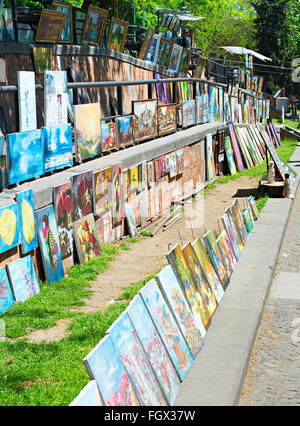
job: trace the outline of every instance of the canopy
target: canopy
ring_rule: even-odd
[[[233,46],[222,46],[220,47],[234,54],[250,54],[254,56],[263,61],[272,61],[272,59],[258,53],[250,49],[244,48],[245,47]]]
[[[205,19],[204,17],[200,17],[192,15],[187,12],[172,10],[174,9],[160,8],[153,8],[156,12],[169,14],[170,15],[174,15],[178,16],[179,19],[183,21],[191,20],[192,21],[196,21],[201,19]]]

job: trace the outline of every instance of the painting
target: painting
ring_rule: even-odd
[[[204,123],[203,116],[203,99],[202,95],[195,97],[195,108],[196,124],[199,124]]]
[[[81,173],[71,176],[72,188],[72,214],[73,222],[91,213],[93,209],[93,171],[89,171]]]
[[[41,74],[49,70],[53,70],[54,66],[53,65],[53,56],[52,47],[40,47],[34,46],[32,47],[34,63],[36,73]]]
[[[116,148],[115,135],[115,124],[112,122],[108,122],[110,123],[105,123],[101,124],[101,138],[102,152],[108,152]]]
[[[14,296],[16,302],[22,302],[40,292],[40,290],[34,266],[31,255],[21,258],[7,264],[7,269],[9,278],[13,292]]]
[[[32,189],[28,189],[30,190],[23,191],[16,194],[16,199],[18,204],[20,221],[21,233],[22,242],[21,246],[22,254],[25,254],[39,246],[38,245],[38,239],[36,225],[34,201],[34,195]]]
[[[176,73],[178,72],[180,64],[183,47],[179,45],[175,44],[173,46],[171,55],[169,63],[169,70],[173,71]]]
[[[1,315],[13,306],[14,302],[13,294],[10,286],[9,283],[5,266],[4,266],[0,268],[0,315]]]
[[[251,208],[254,219],[257,220],[259,216],[259,212],[258,210],[254,199],[253,196],[249,196],[248,200],[250,207]]]
[[[128,22],[112,17],[108,35],[107,43],[106,47],[113,50],[123,53],[125,45],[128,28]]]
[[[152,279],[144,286],[140,292],[141,295],[149,313],[165,345],[169,355],[182,381],[194,361],[191,352],[181,331],[175,320],[167,302],[166,301],[161,292],[156,281]],[[201,341],[201,336],[199,336],[199,331],[195,329],[196,333],[190,333],[192,343],[197,344],[194,336],[198,336]],[[183,300],[188,308],[188,306],[182,293]]]
[[[113,224],[117,224],[123,220],[125,216],[124,207],[124,196],[123,175],[123,171],[122,164],[121,162],[112,166],[112,192],[113,190],[112,198],[112,208]]]
[[[166,68],[168,68],[172,50],[173,44],[174,42],[165,38],[162,37],[160,41],[159,51],[158,54],[156,63],[160,66]]]
[[[176,105],[174,104],[170,104],[168,105],[158,105],[157,109],[158,117],[158,134],[161,136],[170,133],[175,132],[177,127]]]
[[[130,377],[133,385],[141,400],[142,405],[147,406],[162,406],[167,405],[157,380],[150,366],[148,359],[134,329],[127,313],[125,312],[115,321],[109,330],[109,334],[120,358],[123,365]]]
[[[0,10],[1,23],[0,28],[0,41],[7,42],[14,42],[15,40],[15,36],[13,23],[12,10],[11,8],[5,8],[1,7]]]
[[[49,172],[55,170],[66,167],[69,167],[73,165],[72,133],[71,124],[65,124],[63,125],[47,127],[42,128],[42,134],[43,138],[44,150],[45,172]]]
[[[230,223],[235,235],[236,239],[240,252],[242,251],[244,245],[243,240],[240,234],[239,228],[237,223],[232,212],[231,208],[226,208],[228,209],[225,209],[224,215],[226,215]]]
[[[63,13],[66,15],[65,18],[59,41],[59,43],[73,43],[73,8],[71,4],[68,4],[54,1],[52,4],[54,8],[57,12]]]
[[[184,170],[184,161],[183,150],[181,149],[176,151],[177,163],[177,174],[181,174]]]
[[[91,379],[96,380],[102,398],[106,406],[139,406],[140,402],[131,383],[131,379],[127,371],[124,367],[118,354],[113,344],[111,336],[107,335],[100,342],[87,356],[83,361],[86,368]]]
[[[100,107],[100,103],[92,103],[88,104],[74,105],[75,117],[75,132],[76,150],[77,160],[83,160],[94,157],[101,154],[101,140]]]
[[[155,84],[155,86],[157,97],[158,105],[159,105],[163,104],[168,105],[172,103],[172,90],[171,83],[165,82],[164,83],[164,78],[161,74],[157,73],[154,73],[154,77],[156,80],[160,80],[159,82]]]
[[[243,218],[238,204],[236,198],[230,208],[233,220],[236,222],[239,232],[243,245],[245,245],[247,237],[248,232],[247,234],[246,228],[244,224]]]
[[[44,100],[45,122],[45,127],[57,126],[68,123],[68,114],[67,110],[68,106],[67,78],[67,71],[45,71],[44,76]]]
[[[94,217],[92,213],[91,213],[86,216],[73,222],[74,234],[74,238],[79,259],[80,264],[84,263],[91,259],[95,258],[101,254],[101,248],[98,235],[96,229]]]
[[[108,14],[108,10],[98,8],[90,5],[86,14],[85,22],[81,40],[82,44],[87,44],[100,45],[102,40],[105,29]]]
[[[212,265],[208,255],[204,246],[199,238],[198,238],[191,244],[195,252],[203,270],[217,301],[219,303],[222,298],[224,294],[224,290],[222,285]]]
[[[174,315],[180,330],[184,337],[185,341],[189,348],[191,354],[195,359],[203,344],[203,337],[191,310],[173,270],[171,266],[169,265],[162,269],[162,271],[158,274],[156,278],[163,295]]]
[[[128,116],[120,117],[115,119],[115,132],[116,146],[119,147],[125,147],[129,145],[133,145],[134,144],[135,128],[135,117],[134,115],[130,115]]]
[[[206,137],[206,149],[207,169],[207,181],[210,182],[214,179],[215,175],[215,171],[213,154],[212,139],[212,134],[207,134]]]
[[[109,168],[95,172],[94,172],[93,176],[94,184],[94,211],[95,215],[101,216],[107,212],[111,209],[112,201],[112,170],[110,166]]]
[[[241,253],[237,238],[236,231],[232,226],[232,225],[227,213],[224,213],[222,217],[222,221],[228,237],[230,241],[235,256],[238,261],[239,258]]]
[[[206,78],[205,77],[206,58],[199,55],[197,61],[193,74],[193,78],[202,79]]]
[[[159,51],[161,36],[157,34],[154,34],[151,41],[150,45],[145,58],[145,61],[148,61],[154,64],[156,64]]]
[[[237,168],[239,172],[243,171],[244,170],[244,166],[240,150],[232,122],[230,122],[228,123],[228,127],[229,129],[231,142],[233,147],[233,151],[235,158]]]
[[[184,128],[189,127],[196,124],[196,109],[195,100],[190,100],[188,101],[182,101],[182,127]]]
[[[182,249],[182,252],[192,275],[193,281],[195,284],[198,291],[202,298],[204,306],[208,314],[208,321],[213,315],[218,305],[216,298],[214,294],[206,277],[205,273],[195,252],[191,244],[187,243]]]
[[[169,159],[169,175],[171,179],[177,175],[177,157],[176,152],[174,152],[170,154]]]
[[[151,28],[149,28],[146,33],[145,36],[145,37],[139,52],[138,59],[143,60],[145,60],[146,56],[148,51],[153,37],[155,33],[155,29]]]
[[[125,203],[125,208],[126,216],[130,233],[131,237],[135,237],[138,233],[137,233],[135,217],[133,210],[130,204],[129,203]]]
[[[73,252],[73,233],[72,210],[72,185],[70,181],[63,184],[53,187],[53,194],[55,217],[57,225],[57,229],[59,241],[62,257],[64,259],[70,256]]]
[[[130,168],[130,191],[131,193],[135,193],[139,188],[139,179],[138,166],[135,166]]]
[[[4,207],[0,208],[0,254],[14,247],[18,246],[22,242],[21,237],[21,233],[19,217],[18,205],[16,202],[11,204]]]
[[[99,389],[95,380],[91,380],[82,390],[79,394],[69,405],[70,406],[103,406],[100,394]]]
[[[58,43],[60,40],[61,34],[63,30],[66,15],[63,13],[52,11],[46,9],[42,9],[39,21],[35,39],[35,43],[45,42],[50,43],[48,42]]]
[[[8,164],[7,147],[4,135],[0,133],[0,191],[8,186]]]
[[[210,318],[206,309],[202,298],[196,285],[193,281],[192,275],[185,260],[184,256],[181,249],[179,245],[177,245],[167,253],[167,258],[169,262],[172,267],[175,274],[187,299],[190,304],[194,317],[197,326],[203,338],[206,333],[206,329],[208,328],[210,322]]]
[[[46,279],[50,283],[58,281],[64,277],[64,272],[58,234],[53,204],[51,205],[36,211],[36,218],[38,231],[38,235],[41,255],[45,273]]]
[[[203,238],[212,264],[222,284],[224,291],[229,283],[229,272],[224,265],[222,256],[216,241],[216,237],[212,231],[208,231]]]
[[[250,207],[243,212],[243,215],[244,223],[247,229],[248,233],[250,233],[251,232],[253,228],[253,224],[251,218],[250,211]]]
[[[157,100],[147,100],[143,101],[133,101],[133,112],[135,116],[135,141],[138,142],[156,137],[158,133],[157,122]]]
[[[231,146],[230,137],[226,135],[224,143],[226,156],[231,176],[232,175],[236,174],[237,172],[233,155],[233,152]]]
[[[9,170],[9,181],[10,185],[44,175],[44,153],[42,136],[42,132],[40,129],[31,131],[19,133],[14,133],[7,135]]]
[[[37,129],[36,103],[35,84],[35,73],[30,71],[18,71],[17,75],[18,83],[18,93],[19,115],[19,127],[21,132],[33,130]]]
[[[227,231],[223,230],[216,240],[217,244],[222,256],[224,266],[225,264],[230,276],[232,274],[234,267],[236,263],[236,259],[232,248],[226,232]]]
[[[147,184],[149,188],[152,186],[153,182],[155,182],[155,167],[154,160],[147,162]]]
[[[184,48],[182,54],[178,72],[183,74],[187,74],[187,72],[188,72],[191,59],[192,53],[189,49]]]
[[[160,158],[158,158],[154,160],[155,166],[155,181],[158,182],[160,181],[161,175],[161,165]]]
[[[190,92],[189,83],[185,81],[181,82],[180,81],[180,86],[182,99],[183,101],[187,101],[190,100],[191,97]]]

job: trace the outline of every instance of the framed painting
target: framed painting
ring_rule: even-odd
[[[167,301],[161,292],[156,281],[152,279],[141,289],[140,294],[141,295],[153,322],[156,326],[160,335],[163,340],[169,355],[182,381],[194,361],[190,350],[178,324],[174,317]]]
[[[146,33],[145,36],[145,37],[139,52],[138,59],[143,60],[145,60],[146,56],[148,51],[153,37],[155,33],[155,29],[151,28],[149,28]]]
[[[42,129],[19,133],[15,133],[7,135],[9,171],[9,183],[14,184],[40,176],[44,175],[44,153],[42,135]]]
[[[81,173],[71,176],[72,188],[72,214],[73,222],[93,212],[93,171],[89,171]]]
[[[7,146],[6,141],[4,135],[0,133],[0,191],[8,186],[8,163]]]
[[[65,124],[63,125],[47,127],[42,128],[43,141],[44,147],[44,152],[45,172],[48,172],[66,167],[69,167],[73,165],[72,133],[71,124]]]
[[[94,157],[101,154],[101,135],[100,112],[100,103],[93,103],[89,104],[74,105],[75,119],[75,132],[76,150],[76,154],[78,161],[83,160]]]
[[[25,254],[39,246],[38,245],[38,239],[37,232],[35,215],[34,196],[32,189],[28,189],[30,190],[23,191],[16,194],[16,199],[18,204],[20,220],[21,233],[22,241],[21,248],[22,254]]]
[[[14,299],[13,295],[9,282],[5,266],[4,266],[0,268],[0,315],[1,315],[13,306],[15,302]]]
[[[136,227],[136,225],[135,216],[131,206],[129,203],[125,203],[125,208],[126,216],[130,233],[131,237],[135,237],[138,233]]]
[[[45,72],[45,71],[49,71],[54,70],[53,60],[53,56],[52,47],[41,47],[33,46],[32,48],[34,63],[36,73],[41,74]]]
[[[60,43],[69,43],[73,44],[74,40],[73,33],[73,5],[71,4],[64,3],[53,1],[52,5],[57,12],[63,13],[66,15],[60,37],[59,42]]]
[[[64,25],[65,17],[66,17],[65,13],[61,13],[56,11],[51,11],[46,9],[42,9],[39,21],[35,39],[35,43],[45,42],[48,43],[58,43],[60,40]]]
[[[228,213],[224,213],[222,217],[222,221],[228,237],[230,241],[232,249],[233,249],[234,253],[235,256],[238,261],[239,258],[241,253],[238,242],[235,229],[233,228],[230,220],[227,214]]]
[[[108,152],[116,148],[115,133],[115,124],[112,122],[108,122],[110,123],[105,123],[101,124],[101,138],[102,152]]]
[[[82,390],[78,395],[69,405],[70,406],[80,406],[85,407],[89,406],[93,407],[98,406],[103,406],[102,402],[101,397],[99,390],[99,389],[95,380],[91,380]]]
[[[193,74],[193,78],[201,79],[205,79],[205,74],[206,60],[207,62],[206,58],[200,55],[199,54],[197,61]]]
[[[99,239],[96,228],[94,217],[92,213],[91,213],[86,216],[73,222],[74,236],[77,252],[80,264],[82,264],[100,255],[101,255],[101,247]]]
[[[156,63],[160,66],[166,68],[168,68],[174,42],[165,38],[161,38],[160,43],[159,50]]]
[[[112,208],[113,224],[117,224],[123,220],[125,216],[124,207],[124,196],[123,175],[123,171],[122,162],[112,165],[112,189],[113,193],[112,198]]]
[[[191,100],[187,101],[182,101],[182,128],[186,128],[192,126],[196,124],[196,101],[194,100]]]
[[[45,71],[44,76],[44,100],[45,122],[45,127],[57,126],[68,123],[68,102],[67,79],[67,71]]]
[[[132,301],[127,310],[128,315],[146,354],[149,361],[153,369],[156,373],[161,388],[169,405],[173,405],[180,386],[180,380],[175,368],[169,356],[163,341],[156,327],[149,314],[140,294],[138,294]]]
[[[120,117],[115,119],[115,132],[116,146],[119,147],[123,147],[134,144],[135,128],[135,117],[134,115],[130,115],[128,116]]]
[[[217,244],[215,235],[212,231],[208,231],[203,238],[211,261],[220,280],[222,284],[224,291],[229,283],[229,272],[225,267],[221,253]]]
[[[86,14],[85,21],[81,41],[84,44],[89,44],[100,45],[102,40],[105,29],[108,14],[108,10],[99,8],[90,5]]]
[[[15,40],[15,35],[13,22],[12,9],[10,8],[5,8],[1,7],[0,10],[0,37],[0,41],[7,42],[14,42]]]
[[[16,302],[22,302],[40,292],[40,290],[34,266],[31,255],[21,258],[7,264],[7,269],[9,278],[13,292]]]
[[[149,47],[145,58],[145,61],[148,61],[154,64],[156,64],[159,51],[161,36],[157,34],[154,34],[153,36]]]
[[[176,73],[178,72],[180,64],[183,47],[179,45],[175,44],[174,43],[172,50],[169,63],[169,70],[173,71]]]
[[[22,242],[21,237],[21,233],[19,216],[18,205],[16,202],[11,204],[4,207],[0,208],[0,254],[14,247],[18,246]]]
[[[114,345],[110,335],[106,335],[90,353],[84,358],[83,362],[91,379],[96,381],[103,401],[106,406],[140,406],[141,404],[131,382],[131,377],[123,365]]]
[[[46,278],[50,283],[58,281],[64,277],[64,272],[58,234],[53,204],[51,205],[36,211],[36,219],[38,231],[38,235],[41,254],[43,264]]]
[[[63,184],[53,187],[53,194],[55,217],[57,223],[57,227],[59,242],[62,258],[64,259],[70,256],[73,252],[73,234],[72,211],[72,185],[70,181]]]
[[[123,53],[125,45],[128,28],[129,23],[125,21],[112,17],[108,34],[107,44],[106,47],[110,49],[115,50],[121,53]]]
[[[127,313],[123,313],[113,324],[109,330],[109,334],[120,358],[123,365],[131,378],[132,383],[144,406],[162,406],[167,405],[157,379],[152,370],[149,361],[133,327],[129,317]]]
[[[191,50],[184,48],[182,54],[180,63],[179,67],[178,72],[183,74],[187,74],[187,72],[188,72],[192,54]]]
[[[133,112],[135,116],[135,142],[138,142],[156,137],[158,133],[157,124],[157,100],[147,100],[143,101],[133,101]]]
[[[38,129],[37,128],[36,103],[35,82],[35,73],[30,71],[18,71],[17,75],[18,83],[18,93],[19,115],[19,124],[20,132],[34,130]]]
[[[159,135],[163,135],[175,132],[177,128],[177,124],[176,105],[174,104],[171,104],[167,105],[158,105],[157,107],[158,129],[158,133]]]
[[[101,216],[110,210],[112,205],[112,169],[110,166],[109,168],[95,172],[93,173],[94,201],[94,211],[95,215]]]

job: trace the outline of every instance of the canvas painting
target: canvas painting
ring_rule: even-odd
[[[168,68],[172,50],[173,45],[173,41],[169,40],[165,38],[161,38],[160,43],[160,45],[157,60],[157,64],[162,67]]]
[[[137,191],[139,187],[139,181],[138,166],[137,166],[130,168],[130,192],[133,193]]]
[[[206,58],[199,55],[198,57],[196,66],[194,70],[193,77],[194,78],[200,79],[204,79],[205,77],[205,76]]]
[[[90,44],[97,45],[101,44],[101,43],[105,29],[108,14],[108,10],[98,8],[90,5],[86,14],[85,22],[81,40],[85,44]]]
[[[236,239],[240,252],[242,251],[244,245],[243,242],[242,238],[240,234],[239,228],[237,223],[232,212],[231,208],[227,208],[226,210],[225,208],[224,216],[226,215],[229,221],[234,232],[234,235]]]
[[[224,289],[225,290],[229,283],[229,272],[226,268],[224,264],[222,256],[216,241],[215,235],[212,231],[208,231],[203,237],[209,256],[213,266],[221,282]]]
[[[226,156],[230,172],[231,175],[233,175],[237,172],[233,155],[233,152],[231,146],[230,138],[228,135],[225,139],[224,143],[225,147]]]
[[[6,143],[5,138],[0,131],[0,191],[8,186],[8,164],[7,147]]]
[[[42,9],[39,22],[38,27],[36,32],[35,43],[44,42],[50,43],[51,42],[55,43],[59,42],[63,28],[66,15],[63,13],[52,11],[46,9]]]
[[[113,193],[112,198],[112,208],[113,224],[118,223],[123,220],[125,216],[124,207],[124,193],[123,178],[123,174],[122,163],[118,163],[112,166],[112,189]]]
[[[203,99],[202,95],[195,97],[195,108],[196,124],[199,124],[204,123],[203,116]]]
[[[135,237],[138,233],[137,233],[135,217],[133,210],[130,204],[129,203],[125,203],[125,206],[126,216],[128,224],[131,237]]]
[[[128,22],[112,17],[107,41],[107,48],[123,53],[125,45],[128,28]]]
[[[155,182],[155,167],[153,159],[152,161],[147,162],[147,181],[148,187],[151,187],[153,182]]]
[[[100,394],[99,389],[95,380],[91,380],[82,390],[76,398],[71,402],[69,406],[85,406],[83,407],[92,406],[103,406]]]
[[[184,162],[183,149],[176,151],[177,163],[177,173],[179,174],[183,172],[184,170]]]
[[[139,400],[132,385],[130,376],[129,374],[123,365],[114,345],[113,345],[111,336],[107,335],[100,342],[87,356],[83,361],[86,368],[91,379],[96,380],[98,386],[103,400],[106,406],[137,406],[141,405]]]
[[[30,189],[25,191],[17,193],[16,196],[17,201],[19,210],[22,242],[21,246],[22,254],[25,254],[39,246],[38,245],[38,239],[36,225],[34,201],[34,195],[32,189]]]
[[[146,56],[148,51],[153,37],[155,33],[155,29],[151,28],[149,28],[146,33],[145,36],[144,40],[142,44],[141,48],[139,52],[138,59],[143,60],[145,60]]]
[[[176,152],[173,152],[169,157],[169,173],[171,179],[177,175],[177,157]]]
[[[11,8],[5,8],[1,7],[0,10],[1,23],[0,26],[0,41],[7,42],[14,42],[15,38],[13,22],[12,12]],[[3,6],[3,1],[2,4]]]
[[[255,203],[255,201],[253,197],[254,196],[249,196],[248,201],[251,208],[254,219],[257,220],[259,216],[259,212]]]
[[[174,71],[176,74],[178,71],[181,59],[182,51],[183,51],[183,47],[176,44],[174,44],[173,47],[169,63],[169,70]]]
[[[95,157],[101,153],[101,140],[100,107],[100,103],[92,103],[90,104],[83,104],[74,106],[75,116],[75,132],[76,150],[77,160],[83,160]]]
[[[154,72],[154,77],[156,80],[160,80],[160,82],[155,84],[155,86],[157,97],[158,105],[159,105],[163,104],[168,105],[172,103],[172,92],[171,83],[165,82],[164,83],[164,78],[161,74],[155,73]]]
[[[115,131],[116,145],[119,147],[123,147],[134,144],[134,139],[135,133],[134,135],[135,127],[135,117],[134,115],[130,115],[128,116],[120,117],[115,119]]]
[[[250,207],[243,212],[243,216],[244,222],[248,232],[249,233],[251,232],[253,228],[253,224],[251,220],[250,211]]]
[[[227,232],[228,237],[230,241],[232,249],[233,249],[235,256],[238,261],[239,258],[241,253],[238,242],[235,229],[232,227],[231,222],[229,218],[227,213],[224,213],[222,217],[222,221],[225,229]]]
[[[13,306],[14,302],[13,294],[9,283],[5,266],[4,266],[0,268],[0,315],[1,315]]]
[[[130,192],[130,170],[126,169],[127,170],[123,170],[123,174],[124,190],[124,201],[127,203]]]
[[[18,205],[16,202],[11,204],[4,207],[0,208],[0,254],[8,250],[21,244],[21,234],[19,216]]]
[[[20,132],[28,131],[37,129],[36,103],[35,84],[35,73],[30,71],[18,71],[17,75],[18,81],[18,89],[19,111],[19,124]]]
[[[210,318],[206,309],[202,298],[195,283],[193,282],[193,278],[191,273],[186,262],[183,254],[181,249],[179,245],[176,245],[172,250],[167,253],[167,258],[180,284],[191,307],[197,327],[198,327],[203,338],[206,333],[206,329],[208,328],[210,322]]]
[[[10,184],[14,184],[40,176],[44,175],[44,153],[42,137],[42,132],[40,129],[31,131],[19,133],[15,133],[7,135],[9,167],[9,180]]]
[[[109,168],[96,172],[95,171],[93,175],[94,183],[94,211],[95,215],[101,216],[110,210],[112,203],[112,170],[110,166]]]
[[[158,135],[162,135],[170,133],[175,132],[177,127],[176,106],[175,104],[171,104],[169,105],[160,105],[157,107],[158,117]]]
[[[52,4],[56,11],[65,14],[65,18],[59,41],[59,43],[73,43],[73,9],[72,4],[68,5],[69,4],[54,1]]]
[[[138,142],[155,137],[158,133],[157,124],[157,100],[148,100],[144,101],[133,101],[133,112],[135,116],[135,141]]]
[[[94,217],[92,213],[91,213],[86,216],[73,222],[74,234],[74,238],[80,263],[82,264],[100,255],[101,253],[101,248],[99,238],[97,233],[96,228]]]
[[[66,167],[72,166],[73,164],[72,134],[71,124],[66,124],[62,125],[42,128],[43,141],[44,145],[44,150],[45,172],[47,172]]]
[[[159,50],[160,44],[161,36],[157,34],[154,34],[151,41],[150,45],[145,58],[145,61],[148,61],[154,64],[156,64]]]
[[[25,256],[27,257],[20,258],[12,262],[7,264],[7,268],[12,290],[15,298],[16,302],[22,302],[40,292],[39,286],[33,262],[31,256]]]
[[[67,79],[67,71],[45,71],[44,76],[44,100],[45,122],[45,127],[57,126],[63,124],[67,124],[68,120],[67,106],[68,104]]]
[[[182,127],[184,128],[189,127],[196,124],[196,109],[195,100],[190,100],[188,101],[183,101],[182,104]]]
[[[36,73],[41,74],[49,70],[53,70],[53,56],[52,47],[38,47],[34,46],[32,47],[35,69]]]
[[[236,199],[230,208],[233,219],[236,223],[238,227],[241,239],[243,243],[243,245],[245,245],[247,237],[247,233],[246,228],[244,224],[243,218],[241,212],[237,203],[235,202],[237,201]]]
[[[71,176],[72,188],[72,214],[73,222],[87,215],[93,211],[93,171],[89,171],[81,173]]]
[[[191,59],[192,53],[189,49],[184,48],[182,54],[178,72],[183,74],[187,74],[187,72],[188,72]]]
[[[36,211],[36,217],[38,232],[39,243],[46,279],[50,283],[58,281],[64,277],[64,272],[58,234],[53,205],[51,205]]]
[[[229,275],[231,275],[233,271],[234,267],[236,263],[236,259],[232,248],[226,232],[227,231],[223,230],[216,240],[217,244],[222,256],[223,262],[223,263],[226,267],[227,271],[229,271]]]
[[[160,181],[161,175],[161,165],[160,158],[158,158],[154,160],[155,166],[155,181],[158,182]]]
[[[222,298],[224,294],[224,290],[220,280],[214,269],[204,246],[199,238],[198,238],[191,244],[199,260],[207,279],[214,294],[218,303],[219,303]]]
[[[233,123],[229,122],[228,125],[229,131],[230,133],[230,137],[232,145],[237,167],[239,172],[243,171],[244,169],[243,161],[242,159],[240,150],[236,136],[233,125]]]
[[[212,134],[207,134],[206,137],[206,148],[207,168],[207,178],[208,182],[211,182],[215,176],[215,171],[213,154],[212,139]]]
[[[189,101],[191,98],[189,84],[188,82],[182,81],[184,82],[180,82],[180,86],[181,90],[182,101]]]
[[[162,269],[162,271],[158,274],[156,278],[163,295],[174,316],[189,348],[192,355],[195,359],[203,344],[203,337],[195,319],[189,303],[186,299],[174,272],[171,266],[169,265]]]
[[[127,313],[123,313],[114,323],[109,330],[109,334],[118,353],[124,367],[127,370],[133,385],[137,392],[144,406],[164,406],[166,403],[162,392],[159,386],[158,381],[151,368],[148,359],[134,329]]]
[[[72,211],[72,185],[70,181],[68,182],[54,187],[54,193],[53,193],[55,217],[56,218],[58,235],[59,241],[62,257],[64,259],[70,256],[73,252],[73,234]]]
[[[155,280],[150,280],[142,289],[140,293],[151,317],[165,345],[169,355],[176,369],[182,381],[194,361],[190,350],[177,323],[174,318],[172,313],[166,300],[162,295]],[[191,342],[197,345],[196,339],[193,340],[193,336],[199,336],[199,331],[195,329],[198,334],[191,333]],[[186,315],[186,319],[188,319],[188,315]],[[182,295],[185,302],[183,294]]]
[[[101,124],[101,136],[102,152],[107,152],[112,150],[117,147],[116,146],[115,137],[115,126],[113,122],[109,122],[111,123],[105,123]]]

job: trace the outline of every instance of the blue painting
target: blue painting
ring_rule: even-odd
[[[14,184],[40,176],[44,175],[44,152],[42,138],[42,132],[41,129],[19,133],[7,134],[9,165],[9,178],[10,184]]]
[[[13,203],[0,209],[0,253],[2,253],[20,244],[21,244],[21,236],[19,215],[18,208],[18,203]]]
[[[140,292],[140,293],[157,328],[165,344],[169,354],[179,374],[181,379],[183,379],[188,371],[193,362],[193,358],[185,340],[171,312],[165,299],[162,295],[155,280],[151,280]]]
[[[173,405],[180,385],[180,380],[167,352],[162,339],[157,330],[140,295],[138,294],[131,303],[127,311],[133,325],[145,351],[153,369],[154,369],[162,389],[170,405]]]
[[[19,209],[21,230],[22,243],[21,245],[22,253],[25,254],[30,251],[38,247],[38,241],[36,225],[34,201],[34,197],[32,189],[31,189],[16,194]]]
[[[83,361],[84,364],[91,378],[97,382],[104,403],[108,406],[137,406],[141,405],[132,386],[129,375],[123,366],[120,358],[112,342],[111,336],[107,335],[100,342],[87,356]]]
[[[110,335],[124,367],[127,371],[138,394],[142,401],[142,404],[146,406],[159,406],[166,405],[166,402],[160,389],[157,379],[153,373],[146,355],[133,327],[129,317],[127,313],[122,314],[110,329]]]
[[[16,302],[22,302],[36,294],[40,292],[39,286],[33,262],[31,256],[26,256],[10,263],[8,263],[7,267],[11,285],[13,290]]]
[[[45,158],[45,172],[52,171],[61,168],[72,166],[73,164],[72,137],[71,124],[58,125],[60,126],[45,127],[42,129],[43,135],[44,148]]]
[[[64,277],[64,272],[60,247],[53,205],[51,205],[36,211],[36,218],[38,230],[38,235],[42,259],[46,278],[50,283],[58,281]]]
[[[12,307],[14,303],[14,300],[12,292],[9,283],[5,267],[1,267],[0,270],[0,315],[2,314]]]
[[[91,380],[82,390],[79,394],[72,402],[69,406],[102,406],[102,403],[101,398],[97,384],[95,380]]]

